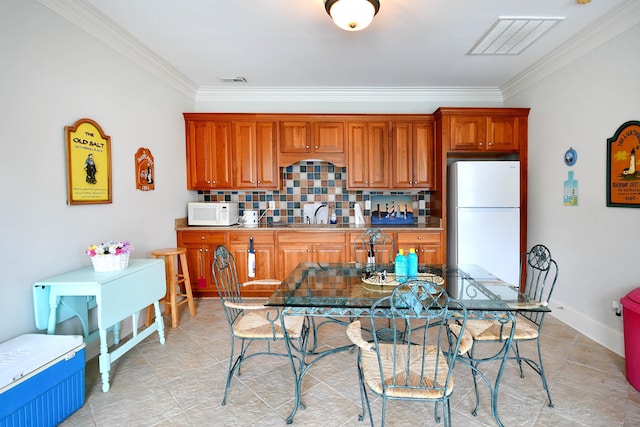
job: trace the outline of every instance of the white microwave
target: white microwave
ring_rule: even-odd
[[[238,224],[238,204],[231,202],[195,202],[193,203],[188,203],[188,226],[228,226]]]

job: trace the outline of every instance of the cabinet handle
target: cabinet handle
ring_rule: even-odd
[[[262,182],[258,180],[257,183],[260,184]]]
[[[420,240],[421,240],[421,236],[418,236],[417,239]]]
[[[211,181],[209,180],[205,181],[209,184],[211,184]]]
[[[481,142],[479,142],[478,145],[481,146],[484,144]]]
[[[315,149],[318,149],[320,147],[317,145],[316,144]]]
[[[311,147],[308,145],[307,144],[306,149],[309,149]]]
[[[491,146],[493,145],[493,142],[489,142],[488,145]]]
[[[309,249],[307,249],[307,252],[309,253],[312,251]]]
[[[205,240],[205,236],[201,236],[201,240]]]

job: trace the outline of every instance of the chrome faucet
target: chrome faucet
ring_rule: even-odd
[[[327,206],[326,204],[322,204],[315,210],[314,215],[314,223],[318,224],[318,220],[317,215],[320,210],[320,209],[328,207]]]

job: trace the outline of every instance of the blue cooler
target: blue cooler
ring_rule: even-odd
[[[85,345],[81,336],[62,335],[26,334],[0,344],[0,427],[27,426],[39,427],[44,426],[56,426],[80,408],[85,402]]]

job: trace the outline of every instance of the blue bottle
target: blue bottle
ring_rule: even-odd
[[[416,280],[418,277],[418,258],[414,248],[410,248],[410,251],[407,257],[407,272],[409,280]]]
[[[399,249],[398,254],[396,255],[394,268],[395,276],[395,280],[400,283],[406,282],[407,278],[407,259],[404,253],[403,249]]]

